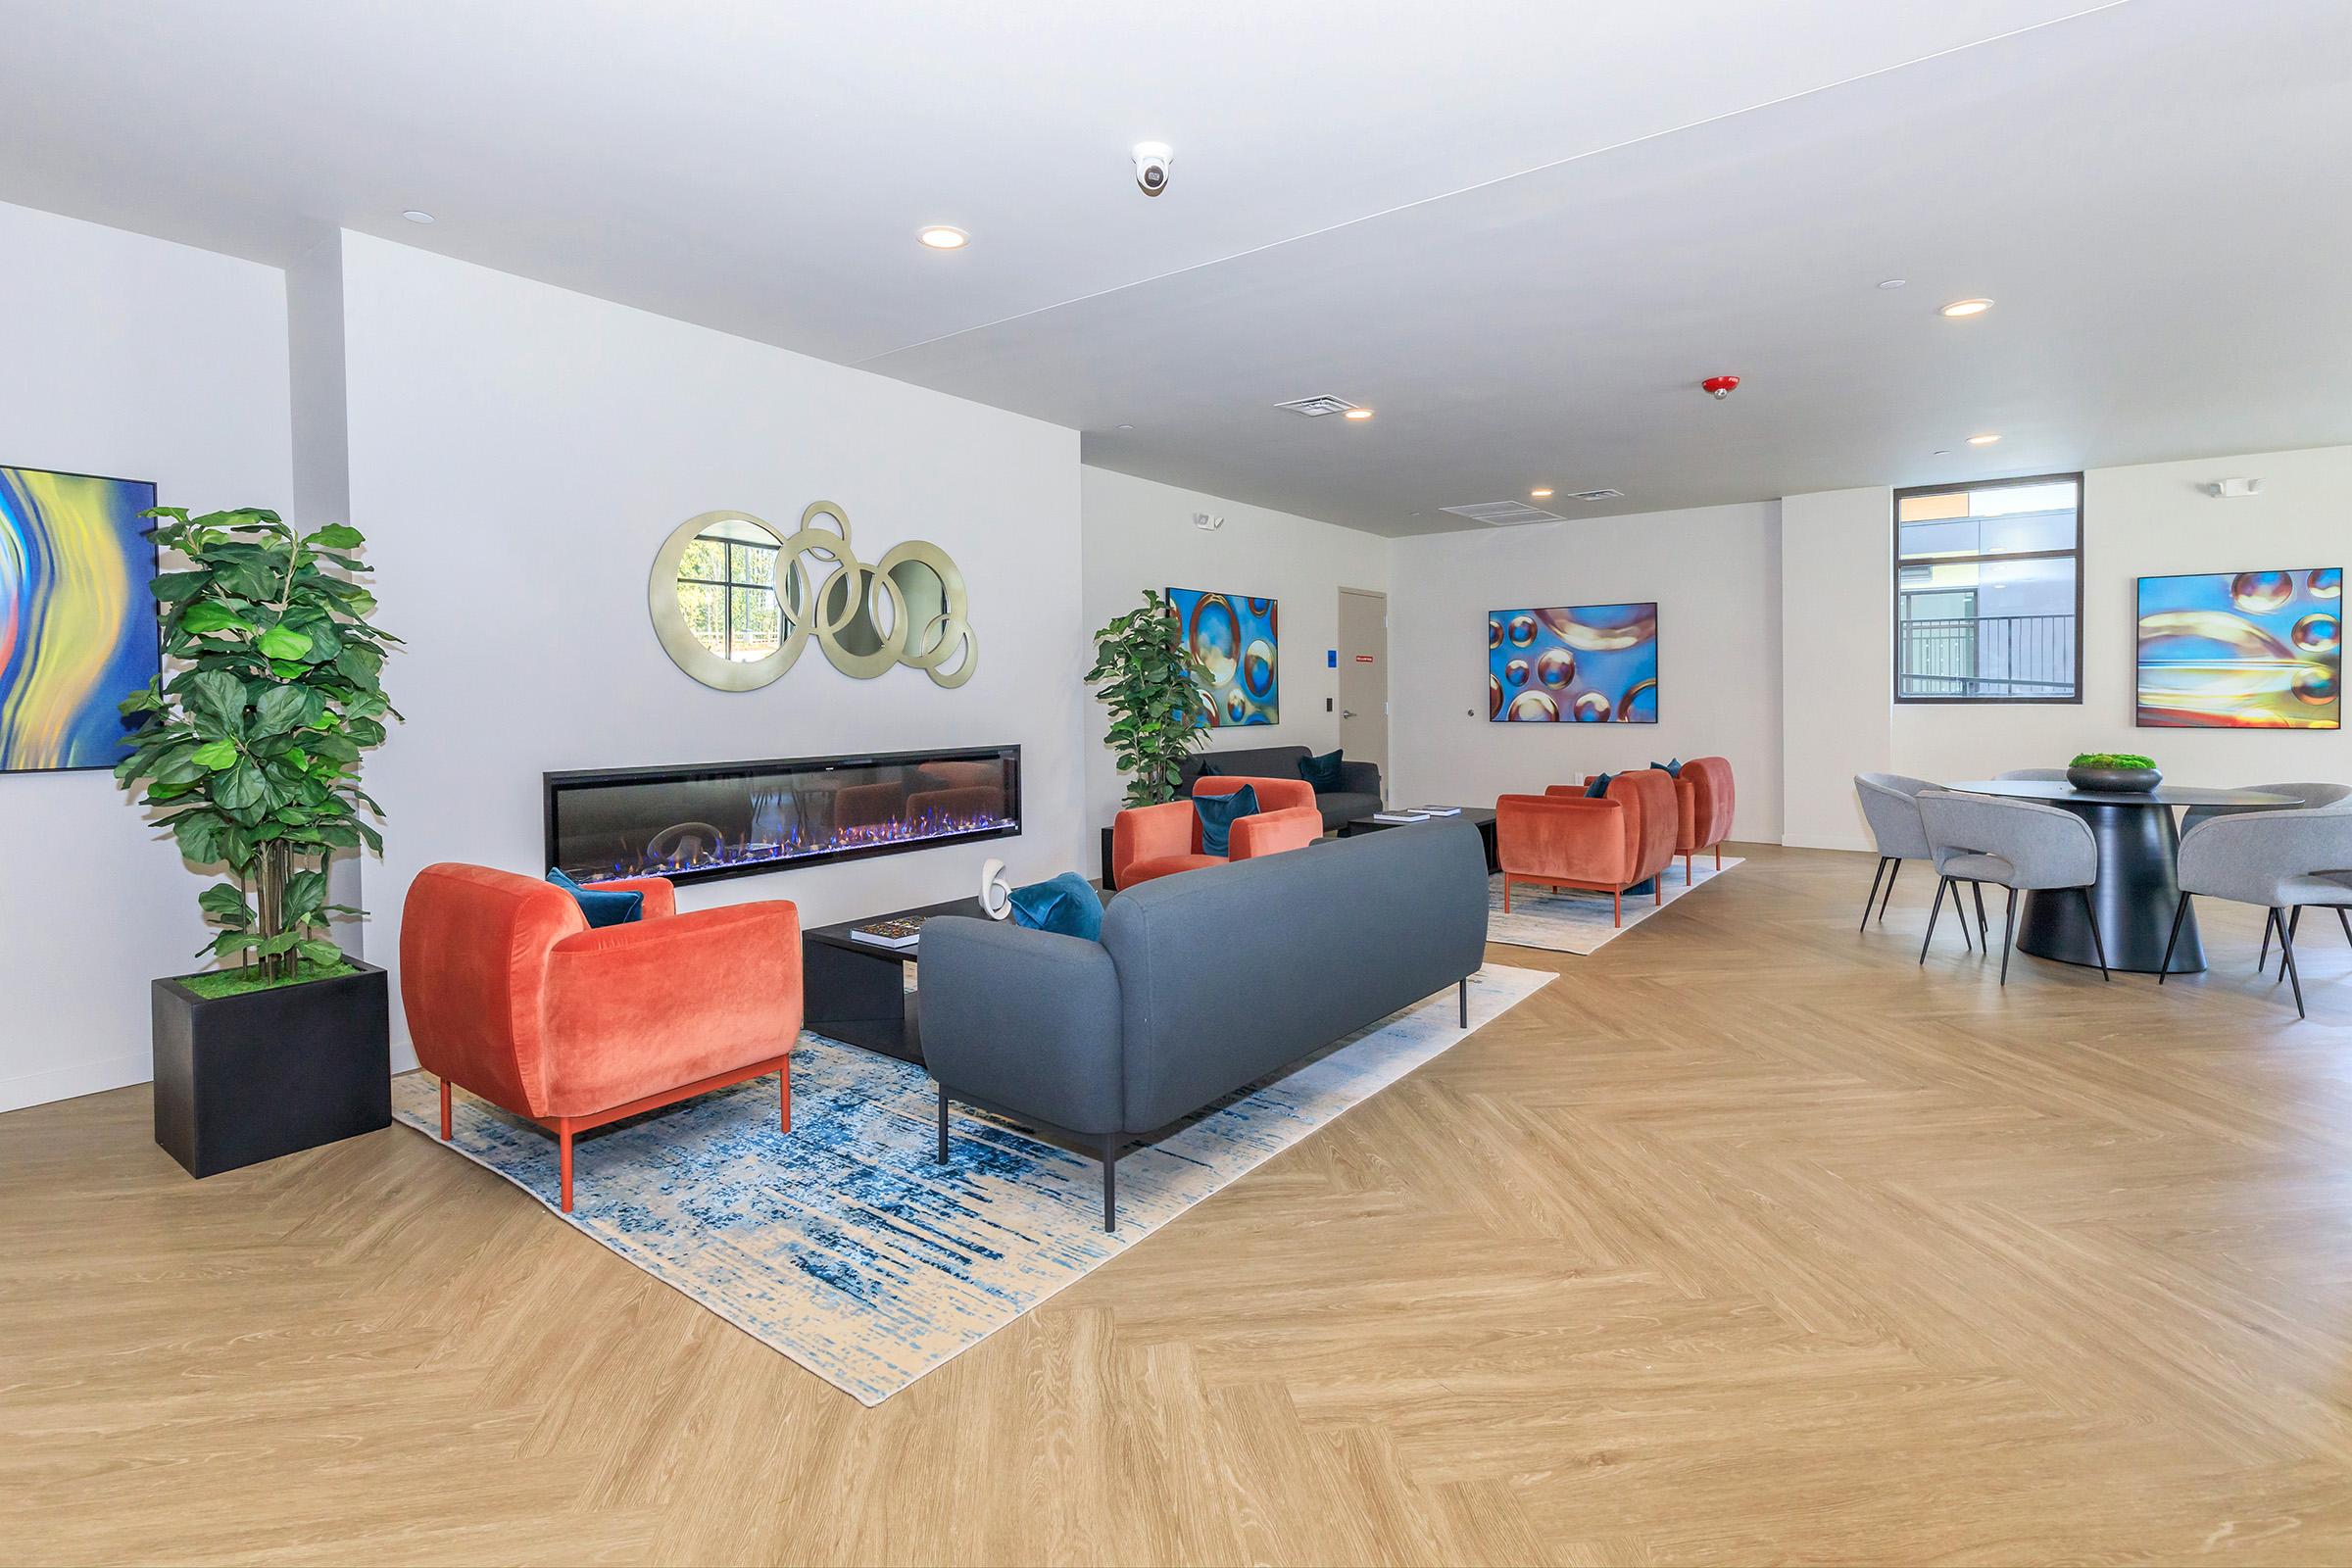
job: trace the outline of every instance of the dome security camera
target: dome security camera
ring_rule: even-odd
[[[1158,142],[1143,142],[1135,145],[1132,150],[1136,182],[1145,195],[1156,198],[1165,191],[1171,177],[1173,151],[1167,144]]]

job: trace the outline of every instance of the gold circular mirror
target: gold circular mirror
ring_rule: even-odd
[[[649,607],[658,636],[675,663],[698,681],[721,690],[748,690],[766,685],[787,672],[808,638],[809,593],[805,565],[785,552],[785,540],[763,520],[745,513],[721,511],[703,514],[678,526],[666,540],[648,578]]]

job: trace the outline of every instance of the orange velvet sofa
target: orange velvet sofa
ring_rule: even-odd
[[[639,891],[645,896],[641,921],[590,930],[576,900],[546,881],[480,866],[444,862],[420,870],[406,896],[400,944],[402,1001],[419,1062],[441,1080],[441,1138],[452,1136],[452,1085],[554,1132],[560,1144],[561,1207],[571,1210],[575,1134],[772,1072],[781,1077],[781,1127],[791,1130],[789,1055],[803,1023],[802,952],[797,907],[788,902],[754,903],[678,914],[671,882],[656,878],[599,883],[598,891]]]
[[[1551,786],[1543,796],[1505,795],[1496,802],[1496,853],[1503,881],[1503,908],[1508,913],[1514,882],[1611,893],[1614,922],[1621,926],[1623,891],[1649,880],[1661,905],[1664,892],[1653,880],[1673,859],[1678,809],[1672,778],[1661,770],[1616,774],[1603,798],[1588,798],[1580,786]]]
[[[1161,876],[1302,848],[1320,837],[1324,827],[1311,785],[1302,779],[1259,778],[1220,774],[1198,777],[1193,786],[1194,796],[1226,796],[1246,785],[1254,788],[1261,808],[1256,814],[1238,819],[1230,825],[1227,857],[1202,854],[1199,818],[1189,799],[1119,811],[1113,825],[1112,879],[1121,890]]]

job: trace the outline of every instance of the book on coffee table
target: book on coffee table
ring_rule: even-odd
[[[1428,819],[1428,814],[1417,810],[1394,810],[1374,813],[1371,819],[1382,823],[1400,824],[1420,822]]]
[[[848,933],[852,940],[893,950],[901,950],[914,946],[919,942],[920,930],[926,917],[918,915],[874,921],[855,927]]]
[[[1434,806],[1424,806],[1410,808],[1412,812],[1425,817],[1457,816],[1462,813],[1463,808],[1459,807]]]

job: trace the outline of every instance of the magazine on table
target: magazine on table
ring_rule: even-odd
[[[853,940],[898,951],[912,947],[918,943],[925,916],[912,916],[875,921],[855,927],[848,933]]]

